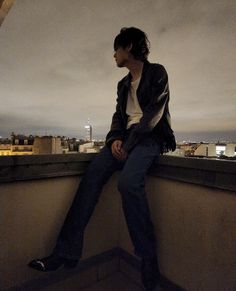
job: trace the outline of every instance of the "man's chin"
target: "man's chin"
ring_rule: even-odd
[[[124,65],[123,63],[116,63],[117,67],[121,68],[125,66]]]

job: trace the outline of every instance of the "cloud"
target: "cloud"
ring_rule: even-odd
[[[236,45],[235,26],[236,2],[228,0],[223,2],[190,0],[186,1],[146,1],[104,0],[99,3],[95,0],[81,1],[72,0],[68,3],[62,0],[52,1],[22,0],[15,3],[0,29],[0,76],[1,100],[0,117],[7,115],[1,125],[1,130],[10,131],[11,127],[26,130],[35,130],[46,127],[57,130],[61,129],[63,135],[83,127],[89,116],[98,133],[105,134],[110,125],[112,115],[115,109],[116,89],[117,83],[128,71],[116,68],[113,56],[113,39],[122,26],[136,26],[146,31],[151,42],[150,61],[162,63],[167,69],[169,76],[171,96],[170,105],[173,129],[180,132],[215,131],[217,128],[222,131],[231,131],[235,129],[236,119],[234,112],[236,107],[236,85],[234,78],[236,71],[236,59],[234,49]]]

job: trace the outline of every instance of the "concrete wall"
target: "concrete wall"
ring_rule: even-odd
[[[188,183],[184,183],[155,177],[147,177],[146,186],[149,203],[158,241],[158,252],[161,270],[166,277],[181,286],[190,291],[236,291],[236,219],[236,196],[234,192],[204,187]],[[120,228],[120,246],[133,254],[133,247],[129,236],[123,213],[122,213]]]
[[[46,275],[31,269],[27,265],[30,260],[46,256],[50,254],[55,242],[60,229],[73,198],[79,182],[79,177],[64,177],[31,181],[8,183],[0,185],[0,290]],[[111,249],[117,245],[118,237],[118,218],[119,210],[118,195],[115,193],[112,180],[104,186],[104,190],[86,230],[85,235],[83,255],[82,259],[98,254]]]
[[[146,188],[151,212],[158,242],[158,252],[161,270],[166,277],[189,291],[236,291],[236,231],[235,227],[236,219],[236,190],[235,183],[236,171],[234,162],[218,161],[176,157],[166,157],[162,156],[150,171],[146,181]],[[46,274],[29,269],[26,265],[31,259],[48,255],[52,250],[57,236],[73,198],[81,175],[94,154],[61,155],[16,157],[2,157],[0,161],[0,224],[0,289],[10,287],[38,277],[42,277]],[[121,202],[121,197],[117,189],[117,179],[120,172],[116,172],[104,187],[98,204],[86,230],[83,254],[84,259],[119,246],[123,248],[134,256],[133,248],[124,218]]]

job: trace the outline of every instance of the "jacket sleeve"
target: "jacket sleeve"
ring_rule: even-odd
[[[112,117],[112,122],[110,128],[110,130],[106,136],[106,139],[105,144],[109,147],[111,147],[112,142],[115,140],[120,139],[118,140],[123,140],[125,127],[124,129],[123,119],[121,113],[121,108],[120,106],[118,97],[117,96],[116,103],[116,110],[114,113]],[[118,86],[117,88],[117,95],[118,93]],[[119,87],[119,84],[118,85]]]
[[[143,115],[138,124],[134,128],[130,134],[129,137],[122,147],[128,152],[143,138],[149,135],[150,133],[160,120],[163,115],[166,105],[169,99],[168,75],[164,67],[161,64],[160,67],[155,68],[152,74],[151,87],[152,85],[151,91],[150,89],[151,94],[150,99],[148,104],[143,111]]]

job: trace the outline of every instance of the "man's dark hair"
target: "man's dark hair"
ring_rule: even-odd
[[[147,59],[149,53],[150,43],[148,39],[146,34],[141,30],[137,28],[133,27],[125,27],[121,29],[119,34],[115,37],[114,44],[114,48],[115,52],[119,47],[125,48],[131,44],[132,44],[132,48],[130,52],[134,57],[136,59],[143,61]]]

